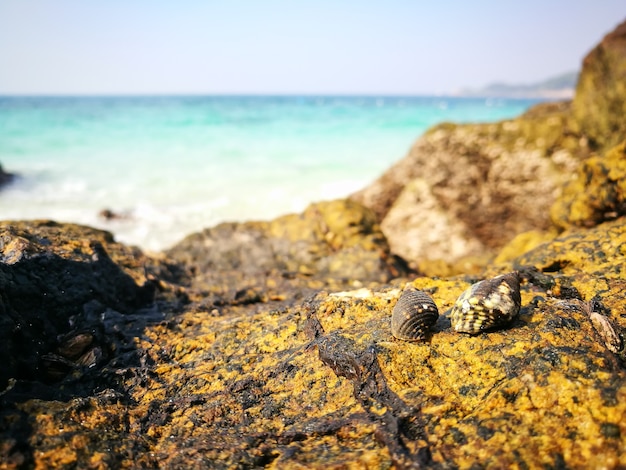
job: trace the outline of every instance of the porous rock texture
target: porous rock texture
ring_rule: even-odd
[[[564,229],[574,226],[594,226],[601,222],[614,219],[619,216],[626,214],[626,141],[603,154],[597,154],[584,160],[580,165],[575,174],[575,178],[564,187],[562,193],[552,206],[550,214],[553,222],[557,227]]]
[[[56,338],[27,353],[39,357],[55,353],[75,331],[75,317],[60,318],[61,312],[79,314],[83,332],[95,332],[93,342],[106,352],[95,363],[79,364],[67,359],[67,368],[46,376],[43,362],[37,374],[24,374],[12,369],[0,398],[0,460],[5,468],[208,468],[391,468],[618,467],[626,462],[626,372],[622,349],[611,349],[589,316],[596,311],[619,331],[626,326],[626,286],[621,272],[626,250],[626,222],[621,218],[593,228],[572,230],[508,263],[492,266],[478,276],[441,279],[423,277],[399,278],[387,283],[294,272],[279,280],[271,265],[253,295],[235,295],[216,282],[221,271],[216,268],[213,277],[197,272],[198,267],[163,257],[153,258],[113,241],[109,234],[89,228],[45,222],[4,224],[2,268],[14,290],[40,279],[42,284],[30,295],[57,307],[39,312],[41,321],[57,316]],[[452,332],[448,309],[471,282],[515,269],[523,275],[521,315],[507,329],[471,336]],[[407,281],[431,294],[442,314],[429,339],[419,344],[395,340],[390,331],[390,313]],[[3,296],[5,325],[31,310]],[[28,269],[28,276],[20,265],[34,259],[46,266],[59,264],[59,270]],[[8,350],[10,357],[24,355],[24,348]],[[97,304],[81,294],[92,290]],[[235,288],[251,280],[243,274]]]
[[[154,303],[159,278],[167,279],[162,265],[150,260],[137,249],[115,243],[110,233],[70,224],[61,224],[51,221],[0,222],[0,365],[0,386],[6,386],[8,378],[53,380],[56,374],[73,368],[73,364],[58,354],[57,346],[79,334],[85,335],[69,354],[78,356],[95,346],[100,349],[93,354],[106,357],[107,350],[96,343],[104,334],[104,320],[100,321],[100,317],[129,313]],[[96,328],[94,321],[101,324]]]

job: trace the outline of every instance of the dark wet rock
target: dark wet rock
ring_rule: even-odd
[[[107,208],[101,210],[98,214],[99,218],[107,221],[120,220],[126,220],[132,217],[129,213],[121,212],[117,212]]]
[[[29,222],[0,222],[0,336],[0,361],[3,365],[0,371],[0,383],[6,385],[8,378],[56,380],[66,375],[77,365],[92,367],[108,353],[106,346],[101,343],[104,333],[101,318],[108,310],[128,314],[155,303],[159,286],[158,277],[172,278],[157,261],[151,261],[138,250],[115,243],[109,233],[81,226],[44,221]]]
[[[7,172],[3,169],[2,165],[0,165],[0,188],[1,188],[12,182],[16,179],[17,175],[13,173]]]

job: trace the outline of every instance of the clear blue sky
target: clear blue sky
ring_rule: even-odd
[[[423,1],[283,0],[250,1],[241,0],[0,0],[0,94],[240,93],[373,94],[420,94],[445,93],[468,87],[479,87],[495,81],[529,83],[579,68],[585,54],[626,17],[626,0]]]

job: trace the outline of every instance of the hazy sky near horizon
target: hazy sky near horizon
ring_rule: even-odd
[[[0,0],[0,94],[283,94],[423,94],[450,93],[466,87],[480,87],[493,82],[530,83],[579,68],[586,53],[626,17],[625,0],[529,0],[513,2],[491,0],[426,2],[413,0],[358,1],[214,0]]]

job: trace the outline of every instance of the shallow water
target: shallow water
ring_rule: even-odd
[[[226,220],[269,219],[285,213],[303,210],[310,202],[345,196],[368,184],[405,153],[425,129],[441,121],[468,122],[493,121],[518,115],[537,100],[425,97],[217,97],[0,97],[0,161],[6,171],[18,173],[20,178],[0,193],[0,220],[44,218],[90,225],[112,231],[118,240],[152,250],[166,248],[190,233]],[[108,221],[98,214],[106,208],[121,216]]]

